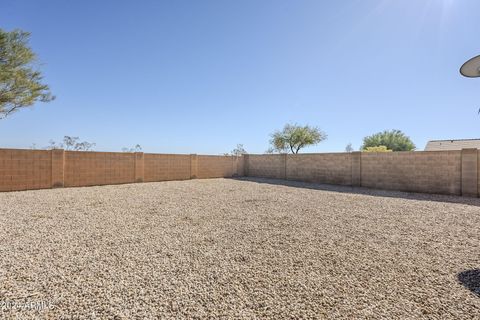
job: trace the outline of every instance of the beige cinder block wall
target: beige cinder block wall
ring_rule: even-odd
[[[361,152],[345,153],[282,155],[247,155],[246,160],[246,175],[254,177],[264,177],[332,184],[361,186],[382,189],[430,193],[471,196],[478,196],[480,188],[480,160],[478,154],[479,150],[465,150],[461,151],[409,152],[375,153],[365,153]]]
[[[54,150],[32,150],[0,149],[0,191],[9,191],[61,187],[83,186],[158,181],[241,176],[263,177],[345,185],[362,186],[383,189],[471,196],[478,196],[480,188],[480,162],[479,149],[466,149],[459,151],[371,153],[342,153],[283,155],[246,155],[241,157],[223,156],[133,153],[85,152]]]
[[[361,185],[367,187],[393,190],[457,195],[461,194],[461,151],[440,151],[438,152],[400,152],[378,153],[362,153],[361,158]]]
[[[144,156],[144,182],[149,182],[175,180],[183,180],[190,179],[191,162],[190,155],[166,154],[152,154],[146,153]]]
[[[52,186],[52,155],[50,151],[40,150],[27,150],[5,149],[0,149],[0,191],[12,191],[49,188]]]
[[[477,190],[479,197],[480,195],[480,150],[477,150]]]
[[[286,175],[287,179],[304,181],[331,184],[344,185],[352,185],[352,161],[351,154],[347,153],[325,153],[323,154],[307,154],[287,155],[286,160]]]
[[[166,154],[132,153],[98,152],[87,152],[56,150],[32,150],[0,149],[0,191],[10,191],[48,188],[89,186],[141,182],[147,182],[201,178],[208,178],[242,176],[244,171],[244,157]]]
[[[243,161],[240,160],[241,157],[231,156],[224,156],[202,155],[198,155],[197,173],[197,177],[201,179],[209,178],[231,177],[236,176],[243,175]]]
[[[463,149],[461,152],[461,189],[462,195],[469,196],[478,196],[478,149]]]
[[[248,161],[246,165],[248,168],[248,176],[256,177],[260,177],[280,179],[286,179],[286,160],[287,156],[285,154],[261,155],[255,155],[251,154],[247,157]]]
[[[64,150],[52,150],[51,153],[51,167],[52,177],[51,186],[54,188],[59,188],[64,187],[65,171],[65,164],[64,157],[65,159],[65,154]]]
[[[135,153],[95,152],[65,151],[65,177],[64,183],[65,187],[103,185],[129,183],[135,182]]]

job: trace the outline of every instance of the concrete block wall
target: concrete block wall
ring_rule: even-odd
[[[197,178],[203,179],[206,178],[211,178],[230,177],[242,175],[240,162],[239,157],[231,156],[224,156],[202,155],[198,155],[197,172]]]
[[[244,158],[248,155],[242,155],[244,156],[239,156],[233,157],[234,159],[234,165],[236,168],[236,174],[233,176],[239,176],[237,177],[245,176],[245,169],[246,171],[245,164],[246,162]]]
[[[378,153],[362,153],[361,158],[361,186],[383,189],[416,192],[461,195],[461,151],[432,151],[430,152],[400,152]]]
[[[477,149],[463,149],[461,152],[461,192],[463,196],[477,197],[478,193],[478,153]]]
[[[150,154],[146,153],[144,156],[144,181],[147,182],[163,181],[176,180],[183,180],[190,179],[191,175],[191,155],[163,154]]]
[[[352,176],[351,178],[352,186],[361,186],[361,163],[362,165],[361,158],[361,152],[352,152],[351,155],[351,172]]]
[[[480,197],[480,149],[479,152],[477,155],[477,189],[479,197]]]
[[[251,154],[245,158],[248,159],[246,164],[247,168],[247,175],[254,177],[260,177],[280,179],[286,179],[286,155],[284,154],[253,155]]]
[[[282,155],[249,155],[245,157],[245,175],[255,177],[264,177],[331,184],[361,186],[381,189],[416,192],[471,196],[479,197],[480,185],[480,162],[479,149],[465,149],[461,151],[409,152],[373,153],[354,152],[348,153]]]
[[[480,187],[480,158],[478,149],[465,149],[461,151],[372,153],[337,153],[286,155],[245,155],[241,157],[222,156],[135,153],[83,152],[57,150],[30,150],[0,149],[0,191],[10,191],[49,188],[101,185],[127,183],[243,176],[262,177],[344,185],[361,186],[384,189],[469,196],[479,197]]]
[[[64,160],[65,154],[64,150],[52,150],[51,153],[51,168],[52,176],[51,185],[53,188],[57,188],[64,187],[64,182],[65,162]]]
[[[52,155],[50,151],[40,150],[27,150],[5,149],[0,149],[0,191],[11,191],[48,188],[52,187]]]
[[[136,152],[135,155],[135,170],[134,168],[135,174],[135,182],[139,183],[144,182],[144,177],[145,173],[144,168],[144,153],[142,152]]]
[[[0,149],[0,191],[10,191],[49,188],[72,187],[160,181],[223,177],[242,176],[244,171],[244,162],[243,157],[165,154],[101,152],[86,152],[55,150],[30,150]]]
[[[352,161],[351,154],[347,153],[325,153],[321,154],[298,154],[294,155],[290,154],[286,156],[286,179],[323,183],[341,185],[352,185]]]
[[[64,187],[70,187],[102,185],[129,183],[135,182],[135,153],[95,152],[65,151],[64,163],[65,167],[64,178]]]

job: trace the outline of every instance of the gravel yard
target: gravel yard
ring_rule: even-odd
[[[259,179],[253,180],[209,179],[109,186],[0,193],[0,319],[107,319],[208,318],[279,319],[284,318],[407,319],[479,319],[480,312],[480,199],[422,195],[327,186]],[[34,310],[24,303],[36,303],[38,308]]]

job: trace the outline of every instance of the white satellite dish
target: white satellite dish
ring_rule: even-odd
[[[472,78],[479,77],[480,77],[480,55],[471,59],[464,63],[460,69],[460,72],[463,76]]]

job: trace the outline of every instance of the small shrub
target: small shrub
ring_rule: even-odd
[[[363,150],[363,152],[392,152],[392,150],[390,150],[385,146],[378,146],[374,147],[368,147]]]

